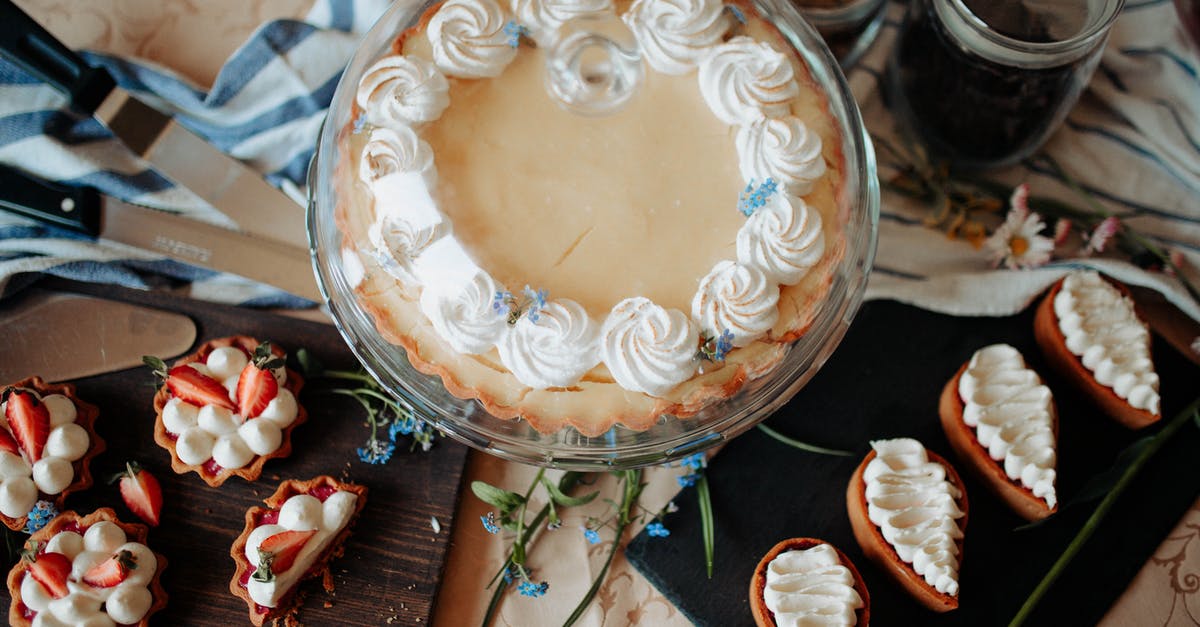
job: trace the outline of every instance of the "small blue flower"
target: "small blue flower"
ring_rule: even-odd
[[[684,475],[677,477],[678,484],[682,487],[690,487],[694,486],[696,482],[700,475],[696,473],[692,473],[690,474]]]
[[[595,544],[599,543],[601,539],[600,536],[596,530],[590,529],[585,527],[583,533],[585,538],[589,544]]]
[[[389,438],[394,442],[399,435],[410,435],[419,430],[422,422],[415,420],[412,416],[407,416],[402,418],[398,418],[392,422],[389,428]]]
[[[727,9],[738,22],[743,25],[747,23],[746,17],[741,10],[737,7],[733,5],[726,5]]]
[[[357,455],[361,461],[371,464],[383,464],[389,461],[395,450],[395,446],[392,442],[385,440],[372,439],[368,441],[366,446],[356,450]]]
[[[38,500],[28,515],[25,531],[29,534],[32,534],[43,528],[46,524],[58,515],[58,511],[53,503],[45,500]]]
[[[646,528],[647,533],[652,537],[666,537],[670,535],[670,531],[661,522],[655,521],[647,525]]]
[[[519,48],[521,36],[529,36],[529,29],[511,20],[504,25],[504,32],[508,37],[507,41],[508,45],[514,48]]]
[[[759,208],[765,205],[768,199],[777,191],[778,187],[777,183],[771,178],[767,178],[762,184],[756,187],[753,179],[748,183],[746,187],[739,196],[738,209],[744,216],[749,217]]]
[[[706,458],[704,453],[695,453],[680,460],[680,466],[698,470],[706,467]]]
[[[480,517],[484,528],[489,534],[499,534],[500,528],[496,521],[494,512],[488,512],[487,514]]]
[[[515,566],[510,563],[506,567],[502,575],[503,581],[506,585],[511,583],[516,578],[518,574]]]
[[[518,589],[521,595],[535,598],[543,596],[547,592],[549,587],[548,582],[535,583],[530,581],[524,581],[519,584]]]
[[[713,357],[715,361],[723,361],[725,357],[733,347],[733,341],[734,337],[729,329],[725,329],[717,339],[713,353]]]
[[[353,134],[357,134],[361,133],[364,129],[366,124],[366,116],[365,112],[361,112],[353,121]]]

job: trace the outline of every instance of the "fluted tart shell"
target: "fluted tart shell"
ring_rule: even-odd
[[[889,542],[884,538],[880,529],[869,519],[865,488],[864,473],[867,466],[877,455],[873,449],[866,456],[854,472],[847,489],[847,508],[854,536],[864,553],[923,606],[933,611],[941,613],[957,609],[959,602],[958,596],[947,595],[938,591],[925,581],[924,577],[916,573],[912,565],[903,561]],[[960,490],[961,496],[955,501],[964,515],[956,521],[960,530],[965,532],[968,518],[968,500],[965,486],[955,469],[941,456],[927,450],[928,460],[941,464],[946,470],[948,481]],[[957,543],[960,568],[963,558],[963,542],[960,538]]]
[[[779,555],[790,550],[806,550],[826,543],[835,551],[841,564],[849,570],[854,580],[854,588],[863,601],[863,606],[856,610],[856,624],[860,627],[869,626],[870,614],[870,599],[867,587],[859,572],[851,560],[835,546],[822,540],[813,538],[790,538],[780,542],[770,549],[759,562],[750,581],[749,596],[751,610],[758,627],[776,627],[777,624],[771,611],[766,605],[765,594],[767,571],[770,563]]]
[[[292,450],[291,437],[293,430],[307,420],[307,412],[298,398],[305,381],[299,373],[290,368],[286,368],[287,380],[283,386],[296,397],[297,415],[294,421],[282,430],[282,442],[276,450],[266,455],[256,455],[247,465],[236,469],[222,468],[214,473],[204,464],[187,464],[179,458],[176,448],[176,438],[166,428],[163,419],[163,409],[172,397],[171,392],[165,384],[158,389],[153,400],[156,416],[154,430],[155,441],[170,453],[172,469],[179,475],[195,471],[209,486],[218,487],[231,477],[235,475],[252,482],[261,476],[263,465],[270,459],[288,457]],[[233,336],[211,340],[204,344],[195,352],[177,360],[172,366],[205,361],[210,353],[218,348],[234,346],[252,356],[260,341],[248,336]],[[285,357],[286,352],[272,342],[272,353],[278,357]]]

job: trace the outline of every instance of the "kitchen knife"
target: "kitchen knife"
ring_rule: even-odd
[[[183,315],[87,296],[31,289],[16,301],[0,309],[0,369],[0,386],[35,374],[49,381],[63,381],[140,366],[142,355],[153,355],[168,359],[186,352],[196,340],[196,327],[191,319]]]
[[[0,166],[0,208],[84,234],[150,251],[189,264],[238,275],[273,286],[316,302],[324,302],[316,284],[308,250],[194,220],[172,213],[130,204],[101,194],[93,188],[71,188],[49,184],[14,169]]]
[[[167,115],[146,104],[116,84],[111,75],[103,68],[89,66],[82,58],[62,44],[10,0],[0,0],[0,54],[69,97],[71,108],[79,113],[96,117],[136,154],[152,164],[160,172],[193,192],[236,222],[243,231],[294,246],[307,246],[304,211],[287,195],[271,186],[259,174],[189,131]]]

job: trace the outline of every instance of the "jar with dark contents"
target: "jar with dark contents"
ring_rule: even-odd
[[[1125,0],[913,0],[889,65],[888,79],[893,108],[934,157],[946,161],[953,169],[968,170],[1013,164],[1035,152],[1066,117],[1093,73],[1112,23]]]
[[[843,69],[853,66],[874,41],[881,27],[887,3],[886,0],[792,0],[805,18],[819,33]]]

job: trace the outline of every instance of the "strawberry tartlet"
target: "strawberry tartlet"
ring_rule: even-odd
[[[367,490],[365,486],[340,482],[328,476],[320,476],[307,481],[284,481],[272,496],[265,500],[266,507],[252,507],[246,515],[245,529],[232,546],[231,554],[236,564],[236,572],[230,583],[230,592],[246,601],[251,621],[256,626],[293,616],[298,611],[302,598],[298,588],[303,581],[328,575],[330,562],[342,554],[353,523],[365,505]],[[326,590],[331,591],[331,581],[326,577]]]
[[[156,442],[171,452],[173,469],[178,473],[196,472],[209,486],[218,487],[231,476],[237,475],[248,481],[256,481],[266,460],[291,454],[291,431],[306,420],[308,414],[296,400],[304,382],[300,375],[284,365],[285,353],[278,347],[243,335],[209,341],[197,351],[179,360],[169,370],[159,359],[146,358],[164,382],[154,397]]]
[[[31,377],[3,387],[0,396],[0,518],[9,529],[20,530],[24,528],[31,510],[39,499],[51,501],[60,511],[68,494],[91,487],[93,481],[90,470],[90,460],[105,449],[105,442],[95,433],[95,422],[99,412],[95,406],[81,401],[76,394],[75,386],[68,384],[48,384],[38,377]]]
[[[145,546],[147,528],[139,524],[121,522],[111,509],[105,508],[83,517],[71,511],[62,513],[29,539],[22,558],[10,572],[7,582],[12,600],[9,615],[10,626],[56,627],[72,625],[147,625],[152,614],[166,606],[167,596],[160,583],[161,574],[166,565],[166,559]]]

